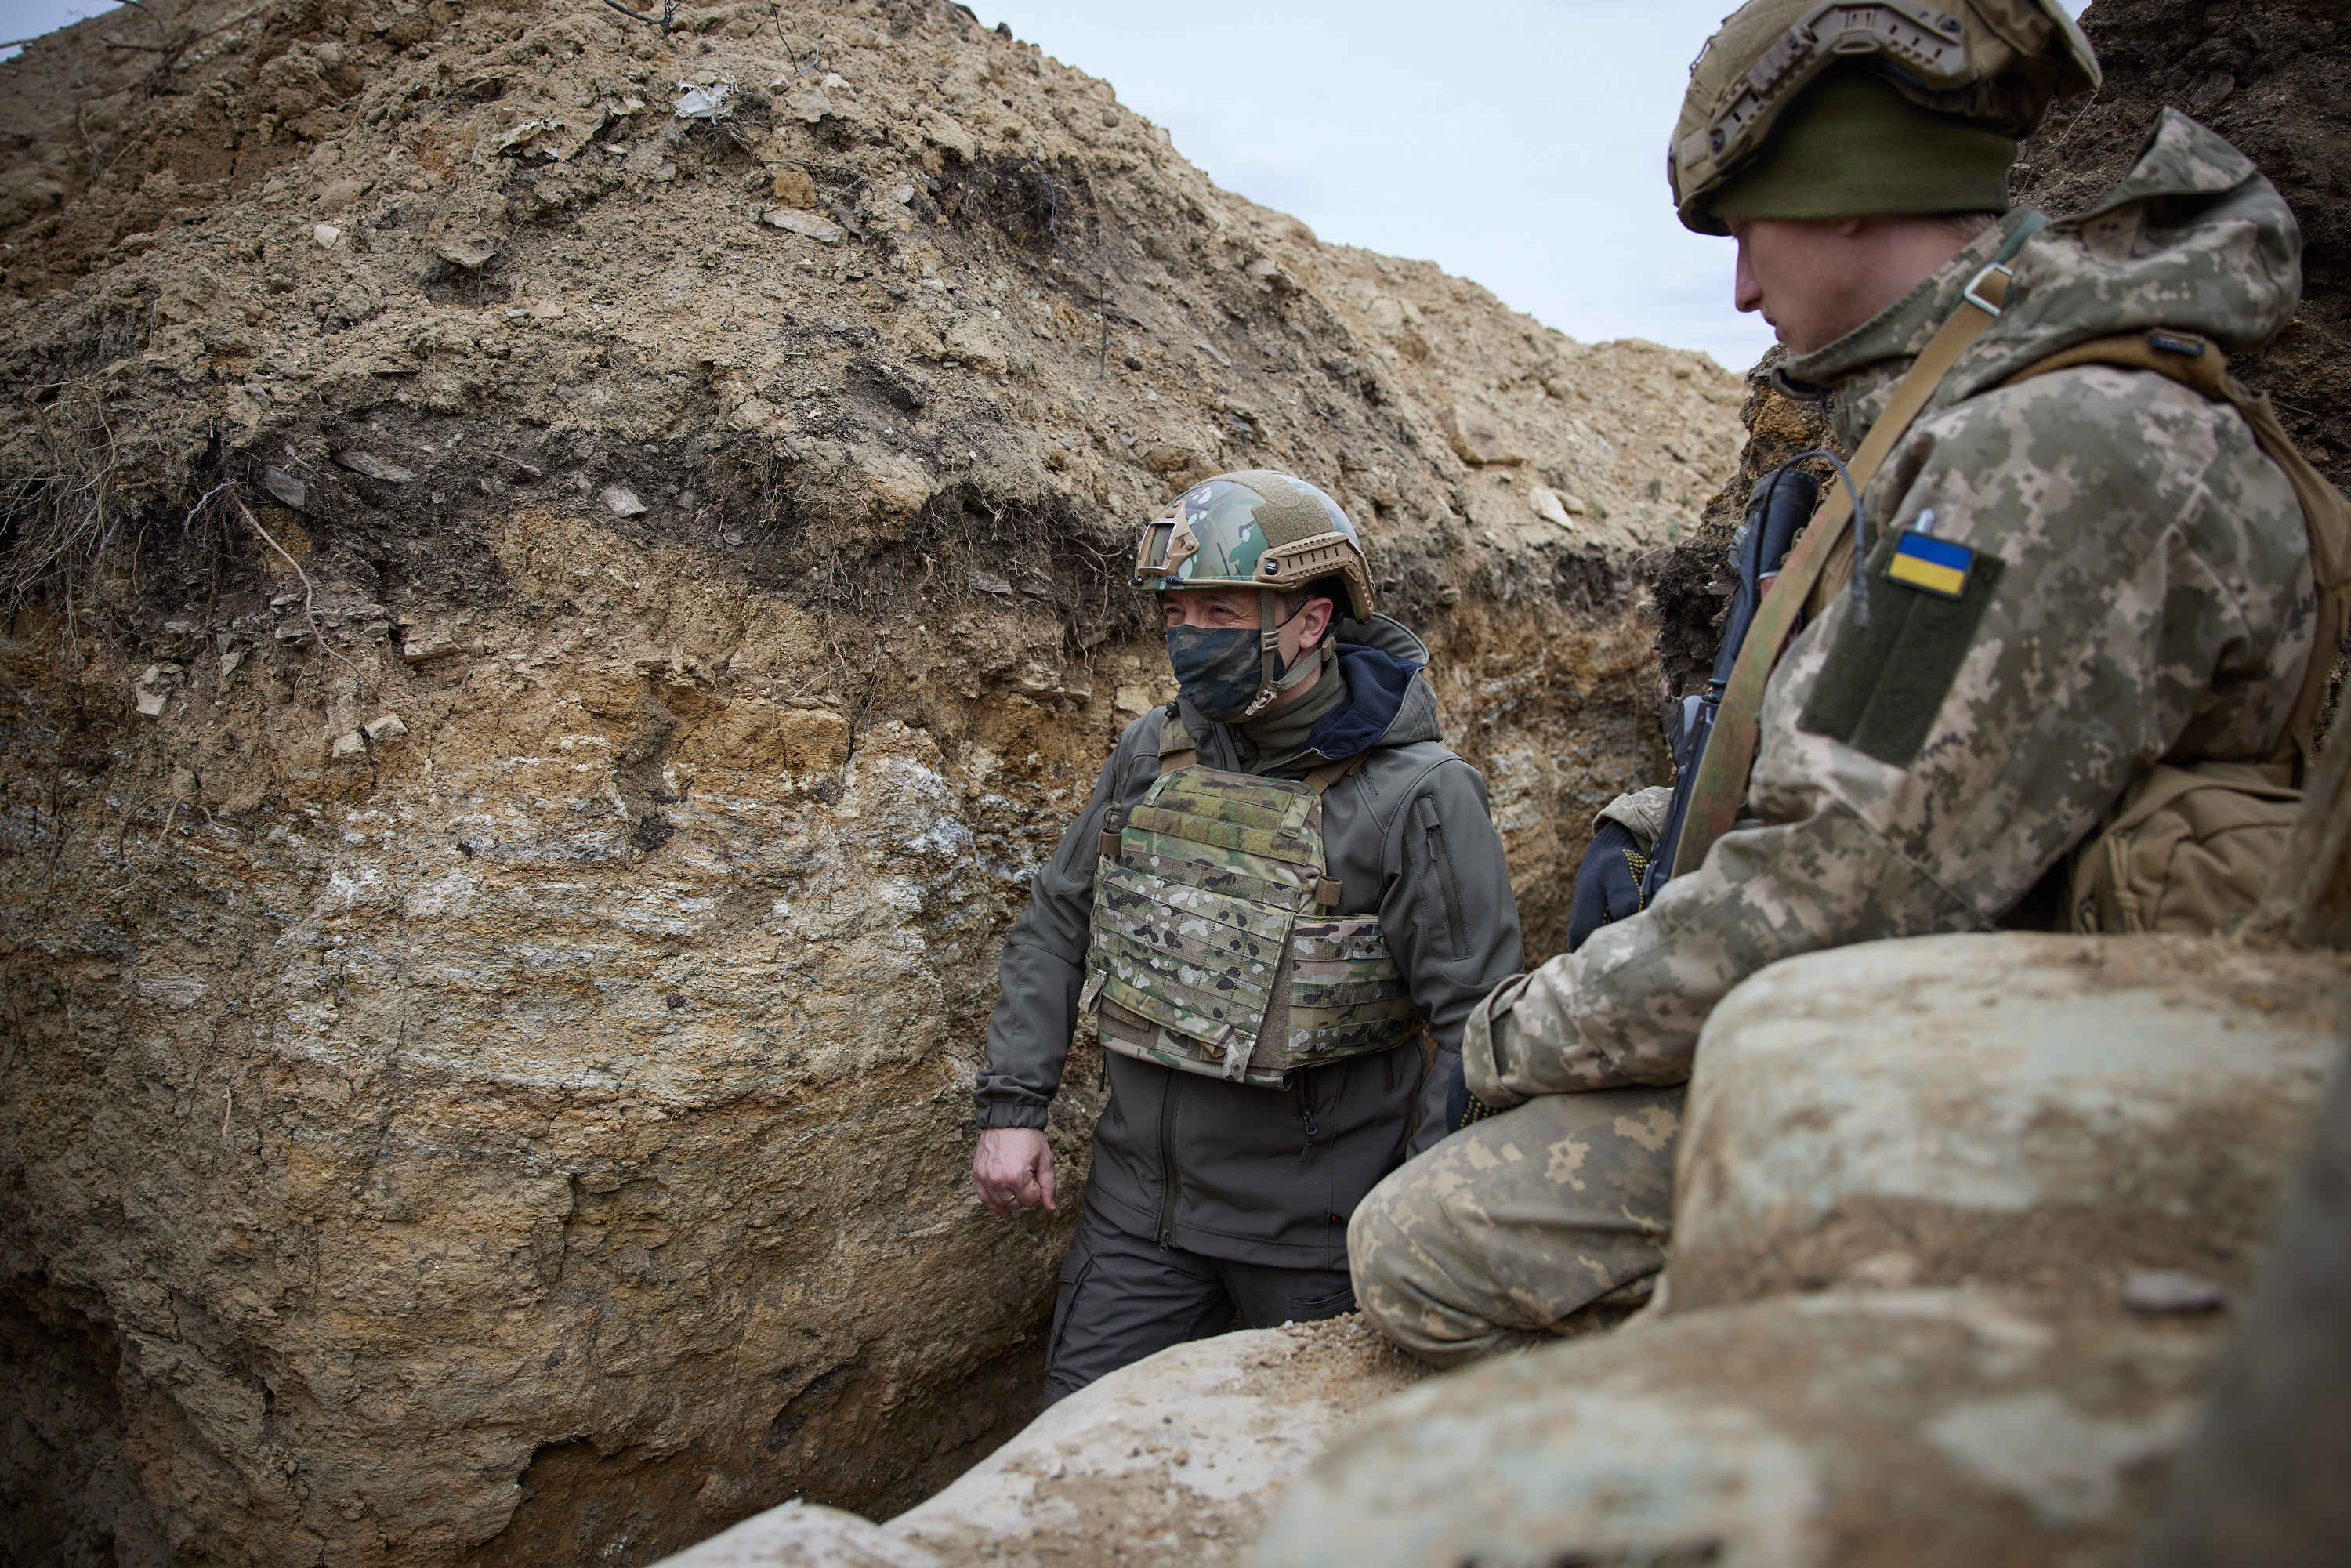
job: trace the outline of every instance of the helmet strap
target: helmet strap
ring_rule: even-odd
[[[1246,723],[1265,710],[1284,687],[1284,674],[1280,644],[1280,630],[1285,620],[1280,613],[1279,596],[1273,590],[1259,589],[1260,617],[1260,683],[1255,697],[1234,723]]]

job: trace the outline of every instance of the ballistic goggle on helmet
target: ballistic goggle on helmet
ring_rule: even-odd
[[[1374,601],[1367,559],[1356,527],[1331,497],[1306,481],[1275,471],[1249,470],[1218,476],[1192,486],[1140,530],[1133,581],[1150,591],[1211,587],[1253,588],[1280,594],[1294,591],[1319,579],[1334,577],[1344,586],[1341,615],[1359,621],[1372,616]]]
[[[1708,199],[1762,150],[1791,103],[1834,66],[1860,65],[1875,69],[1918,106],[2016,139],[2030,134],[2055,99],[2097,87],[2102,78],[2094,52],[2078,26],[2053,0],[1952,0],[1948,8],[1914,0],[1752,0],[1728,18],[1691,66],[1690,82],[1668,152],[1668,176],[1682,223],[1700,234],[1726,235]]]

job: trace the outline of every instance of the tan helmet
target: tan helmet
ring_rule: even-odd
[[[1362,621],[1373,615],[1374,599],[1367,559],[1356,527],[1330,496],[1308,482],[1277,471],[1248,470],[1216,476],[1189,487],[1142,528],[1133,581],[1153,591],[1199,587],[1251,587],[1279,593],[1291,591],[1324,577],[1343,581],[1348,601],[1339,607],[1344,616]]]
[[[1721,235],[1729,230],[1711,212],[1709,198],[1763,149],[1790,103],[1834,65],[1854,63],[1873,68],[1908,99],[1926,109],[2016,139],[2031,133],[2053,99],[2098,86],[2102,74],[2087,38],[2054,0],[1947,0],[1940,6],[1917,0],[1751,0],[1728,18],[1692,64],[1690,83],[1668,152],[1668,176],[1682,223],[1697,232]]]

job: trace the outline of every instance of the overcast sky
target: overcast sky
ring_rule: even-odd
[[[1771,342],[1767,327],[1730,308],[1730,242],[1688,235],[1674,218],[1664,177],[1664,151],[1694,55],[1734,0],[1176,0],[1147,6],[1110,0],[973,0],[977,14],[1071,65],[1113,82],[1123,102],[1170,131],[1177,149],[1223,186],[1305,220],[1323,239],[1436,262],[1491,289],[1508,303],[1586,342],[1631,336],[1708,351],[1727,368],[1744,369]],[[108,7],[99,0],[0,0],[0,39],[29,37]]]
[[[1745,369],[1771,341],[1768,327],[1730,308],[1730,244],[1687,234],[1673,216],[1664,174],[1664,151],[1695,54],[1735,0],[1225,0],[1134,5],[1092,0],[973,0],[980,17],[1114,85],[1123,101],[1171,131],[1176,149],[1224,186],[1302,219],[1323,239],[1428,260],[1484,285],[1508,303],[1586,342],[1631,336],[1707,350],[1728,368]]]

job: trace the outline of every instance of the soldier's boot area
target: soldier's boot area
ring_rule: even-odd
[[[1664,1263],[1683,1090],[1629,1089],[1541,1098],[1474,1124],[1387,1177],[1357,1209],[1348,1230],[1356,1293],[1364,1312],[1395,1343],[1436,1364],[1449,1365],[1618,1322]]]
[[[2351,966],[2341,954],[2266,955],[2209,940],[2013,936],[1938,937],[1844,948],[1773,966],[1731,993],[1707,1025],[1679,1152],[1672,1256],[1659,1308],[1616,1333],[1468,1368],[1391,1399],[1322,1457],[1278,1509],[1254,1560],[1262,1568],[1318,1563],[1834,1564],[2120,1564],[2159,1510],[2165,1487],[2345,1042]],[[1454,1139],[1454,1173],[1490,1144]]]
[[[1104,1219],[1089,1205],[1061,1267],[1049,1354],[1044,1404],[1047,1407],[1108,1374],[1174,1345],[1238,1329],[1269,1328],[1330,1318],[1354,1309],[1347,1269],[1291,1269],[1214,1259],[1127,1234]]]

